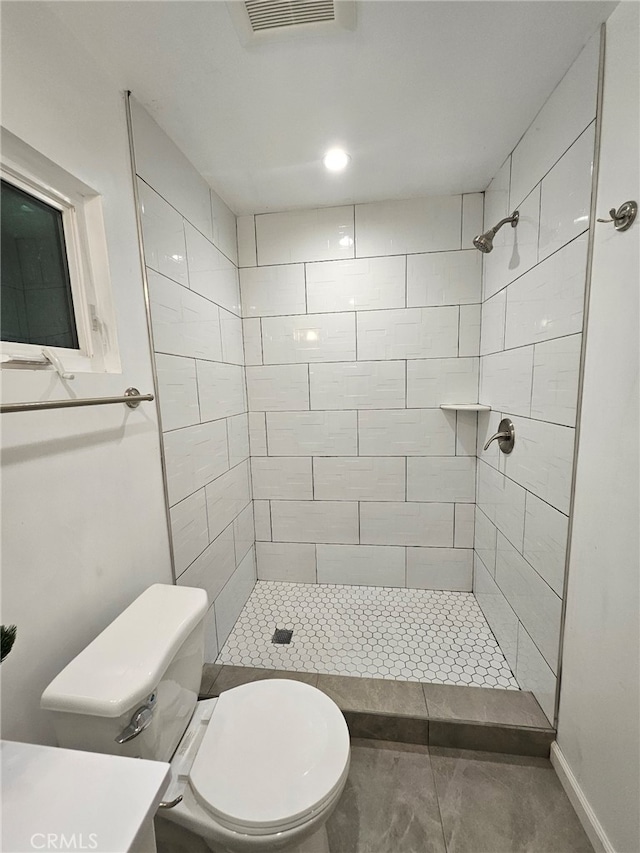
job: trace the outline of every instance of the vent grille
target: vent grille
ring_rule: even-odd
[[[245,6],[253,32],[260,32],[305,24],[314,24],[336,21],[336,14],[334,0],[245,0]]]

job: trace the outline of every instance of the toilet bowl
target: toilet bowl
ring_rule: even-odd
[[[162,811],[162,818],[181,825],[202,837],[211,850],[232,853],[278,850],[288,853],[307,849],[316,853],[328,851],[323,826],[340,797],[347,779],[350,753],[348,732],[344,718],[334,702],[310,685],[288,680],[264,680],[229,690],[216,699],[199,702],[198,711],[183,738],[185,748],[178,747],[172,766],[172,781],[164,798],[173,800],[182,797],[177,806]]]
[[[154,584],[137,599],[55,678],[42,695],[41,706],[51,712],[59,746],[171,762],[171,778],[156,820],[161,835],[163,822],[183,827],[201,838],[214,853],[256,853],[279,850],[283,853],[328,853],[325,825],[346,784],[350,758],[349,733],[342,713],[332,699],[308,684],[286,679],[268,679],[236,687],[211,700],[196,701],[203,661],[203,617],[208,605],[205,591],[197,589]]]

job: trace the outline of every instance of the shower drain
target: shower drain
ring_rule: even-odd
[[[272,643],[277,644],[290,644],[292,638],[293,630],[283,629],[276,629],[273,635],[272,639]]]

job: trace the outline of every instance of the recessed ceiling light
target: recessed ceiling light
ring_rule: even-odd
[[[323,162],[326,168],[331,171],[341,171],[346,168],[351,159],[349,155],[342,149],[335,148],[328,151],[323,158]]]

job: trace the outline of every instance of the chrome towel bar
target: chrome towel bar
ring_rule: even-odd
[[[154,396],[150,394],[141,394],[135,387],[129,387],[122,396],[44,401],[40,401],[6,404],[0,405],[0,413],[4,413],[78,407],[104,405],[123,403],[132,409],[137,408],[141,401],[154,401]]]

